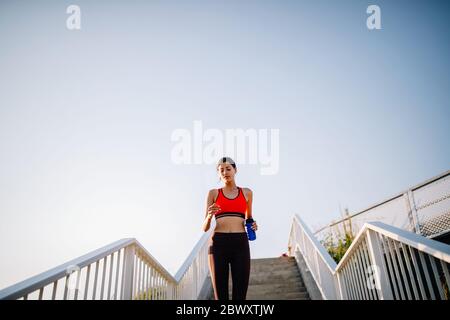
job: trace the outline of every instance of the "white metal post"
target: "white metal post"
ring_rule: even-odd
[[[166,300],[173,300],[173,284],[170,282],[168,282],[166,288]]]
[[[316,274],[317,280],[322,288],[322,281],[319,267],[318,258],[318,253],[315,249],[314,253],[314,257],[316,268]]]
[[[122,300],[131,300],[133,293],[134,262],[135,250],[135,245],[130,245],[124,249],[124,255],[124,277],[122,280],[123,285],[122,286]]]
[[[345,284],[343,280],[343,274],[342,276],[341,272],[337,272],[336,274],[338,289],[338,296],[340,299],[341,300],[348,300],[348,296],[347,296]]]
[[[375,231],[368,229],[367,232],[367,244],[370,257],[372,263],[379,268],[375,268],[377,274],[375,274],[377,283],[377,289],[380,300],[393,300],[393,296],[388,277],[388,272],[385,265],[383,253]]]
[[[197,280],[197,260],[195,260],[194,259],[192,268],[193,276],[193,287],[192,285],[193,292],[192,290],[193,294],[192,299],[195,300],[197,299]]]

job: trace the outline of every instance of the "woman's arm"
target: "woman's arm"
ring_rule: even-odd
[[[247,204],[246,219],[251,218],[252,218],[252,209],[253,193],[251,189],[247,188],[246,187],[247,195]]]
[[[220,210],[220,207],[214,204],[214,191],[213,189],[208,192],[208,194],[206,198],[206,208],[205,217],[202,228],[203,231],[206,232],[209,230],[212,218],[215,213]]]
[[[253,218],[252,211],[253,193],[251,189],[247,188],[247,195],[248,199],[247,200],[247,204],[246,219],[251,218]],[[258,228],[256,222],[257,221],[253,222],[252,229],[256,231]]]

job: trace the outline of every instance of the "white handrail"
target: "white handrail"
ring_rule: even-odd
[[[25,295],[64,277],[67,275],[67,269],[73,266],[78,266],[82,268],[107,256],[110,254],[130,245],[134,242],[134,239],[122,239],[75,259],[42,273],[6,288],[0,291],[0,299],[16,299]]]
[[[289,241],[290,255],[295,256],[301,254],[324,299],[449,299],[450,277],[449,267],[450,261],[450,246],[380,222],[365,223],[343,257],[337,265],[325,249],[317,240],[309,229],[299,216],[295,215],[293,221]]]
[[[333,273],[336,267],[336,263],[332,258],[327,251],[314,236],[312,233],[303,221],[296,215],[295,214],[294,218],[297,223],[301,225],[303,229],[305,234],[311,242],[312,243],[316,246],[318,253],[320,257],[323,261],[328,269]]]
[[[189,268],[192,264],[195,258],[197,257],[198,253],[204,245],[208,240],[211,235],[211,232],[207,232],[203,234],[201,238],[194,247],[190,254],[186,259],[177,272],[175,276],[175,280],[178,282],[182,280],[183,275],[187,272]]]
[[[334,233],[335,230],[345,230],[345,222],[350,221],[353,229],[358,229],[366,222],[374,220],[381,221],[405,230],[413,231],[423,236],[432,237],[448,232],[449,223],[445,216],[449,212],[450,206],[450,169],[440,174],[380,201],[373,204],[348,216],[333,222],[316,230],[313,234],[320,238],[325,232]],[[437,223],[441,216],[443,221]]]
[[[0,299],[28,299],[33,295],[38,299],[68,299],[73,298],[98,299],[196,299],[208,275],[207,245],[212,230],[204,233],[174,277],[135,239],[131,238],[119,240],[101,248],[4,289],[0,291]],[[76,277],[76,283],[70,284],[74,277]]]

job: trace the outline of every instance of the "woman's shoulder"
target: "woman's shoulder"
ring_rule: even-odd
[[[250,199],[248,198],[253,195],[253,191],[249,188],[245,187],[241,187],[242,190],[246,199]]]
[[[208,192],[208,196],[214,197],[213,198],[213,199],[217,199],[216,198],[218,194],[218,189],[210,189]]]

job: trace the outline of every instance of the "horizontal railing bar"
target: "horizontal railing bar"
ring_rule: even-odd
[[[136,240],[132,238],[125,238],[127,239],[122,239],[77,258],[37,275],[11,286],[1,290],[0,293],[0,300],[5,299],[17,299],[26,294],[34,291],[64,277],[66,274],[68,267],[76,265],[81,269],[86,266],[101,259],[110,254],[135,242]]]
[[[157,260],[143,247],[136,239],[136,243],[139,247],[139,249],[137,249],[145,255],[144,260],[147,262],[160,272],[160,274],[166,277],[171,280],[171,281],[176,282],[175,277],[173,277]]]
[[[372,222],[366,223],[366,227],[383,234],[384,235],[389,237],[394,240],[407,244],[419,250],[437,258],[445,261],[450,264],[450,245],[418,235],[414,233],[403,230],[381,222],[376,222]]]
[[[304,233],[314,245],[315,247],[318,251],[319,255],[325,264],[330,270],[332,272],[334,272],[336,268],[336,262],[334,261],[326,250],[320,243],[312,233],[309,229],[309,227],[305,224],[303,222],[296,213],[293,218],[300,224],[300,225],[303,229]]]
[[[198,253],[205,243],[209,238],[211,234],[211,228],[209,231],[204,233],[185,261],[181,266],[175,276],[176,281],[179,282],[185,273],[193,262]]]
[[[399,198],[403,197],[405,193],[402,193],[388,198],[382,201],[380,201],[375,204],[369,205],[371,206],[364,208],[366,209],[361,210],[356,213],[346,216],[346,217],[333,222],[325,226],[320,228],[313,233],[315,235],[326,229],[327,229],[339,224],[352,219],[366,212],[390,202]]]
[[[444,261],[450,262],[450,245],[445,244],[395,227],[386,224],[378,221],[374,222],[368,222],[364,224],[338,264],[334,272],[339,271],[348,258],[358,246],[367,229],[373,230],[381,234],[394,240],[402,242]],[[324,248],[319,242],[320,248]]]
[[[17,299],[37,290],[62,278],[67,275],[67,268],[71,266],[77,266],[81,269],[108,256],[113,253],[122,249],[130,245],[136,245],[144,257],[145,262],[150,265],[156,271],[169,282],[177,286],[186,272],[210,236],[211,230],[207,231],[209,232],[204,233],[174,277],[134,238],[128,238],[122,239],[65,263],[49,270],[20,282],[4,289],[0,290],[0,300],[5,299]]]
[[[399,228],[388,225],[382,222],[368,222],[364,224],[342,258],[337,265],[333,268],[333,263],[329,262],[332,258],[321,243],[315,237],[299,216],[295,214],[289,237],[289,245],[302,248],[299,241],[307,242],[304,236],[302,240],[297,239],[297,232],[294,226],[297,224],[302,234],[308,237],[315,253],[325,262],[334,277],[347,268],[345,273],[350,283],[355,285],[353,293],[358,300],[363,297],[368,298],[367,291],[361,291],[363,283],[359,272],[364,265],[358,259],[357,250],[363,249],[366,233],[370,230],[377,233],[381,239],[385,239],[386,244],[383,244],[388,264],[391,262],[388,256],[392,254],[392,259],[398,259],[398,263],[401,269],[401,277],[398,273],[396,260],[392,261],[393,265],[388,267],[387,272],[389,272],[395,288],[396,281],[400,286],[404,283],[406,292],[400,287],[399,292],[404,300],[408,294],[408,298],[412,298],[407,277],[406,271],[403,265],[400,249],[397,244],[401,245],[402,250],[407,250],[404,248],[410,248],[410,253],[417,249],[422,260],[425,253],[431,260],[435,258],[441,261],[441,264],[446,262],[450,264],[450,245],[445,244]],[[428,271],[424,271],[429,284]],[[407,252],[403,252],[404,258],[408,259]],[[318,288],[322,293],[322,286],[318,283]],[[390,245],[386,247],[391,241],[394,246],[394,250]],[[392,267],[394,267],[396,274],[392,274]],[[407,261],[407,267],[411,267]],[[302,253],[306,255],[307,251]],[[418,297],[416,292],[413,293]],[[434,273],[438,272],[434,269]],[[412,286],[416,285],[412,282]],[[324,296],[325,299],[330,298]],[[425,263],[421,261],[422,265]]]
[[[360,243],[363,239],[367,230],[364,225],[359,231],[355,238],[353,240],[350,246],[346,251],[344,255],[339,262],[333,272],[335,272],[341,269],[344,263],[345,265],[347,258],[347,257],[351,256],[355,250],[357,250]]]
[[[345,221],[351,219],[368,211],[375,208],[383,205],[391,201],[401,197],[406,194],[410,191],[415,191],[432,183],[439,180],[444,178],[450,175],[450,170],[429,179],[408,189],[394,195],[384,200],[371,205],[362,210],[361,210],[346,217],[333,222],[320,228],[313,232],[314,236],[315,235],[328,228],[332,227]]]

